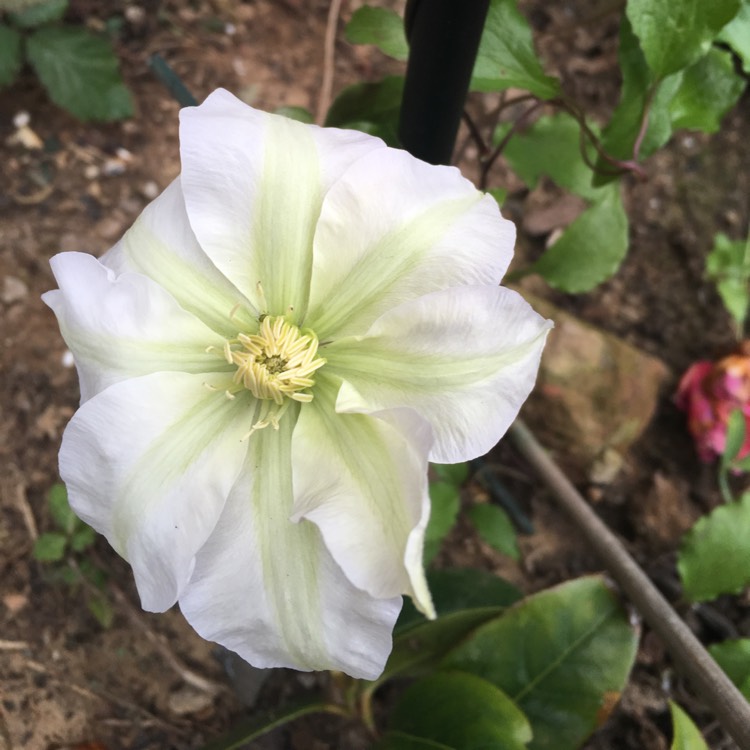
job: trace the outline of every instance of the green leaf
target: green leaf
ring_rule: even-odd
[[[424,562],[426,566],[439,552],[443,539],[451,530],[456,520],[460,504],[459,491],[455,485],[444,482],[430,483],[429,490],[431,505],[431,512],[428,525],[425,532],[424,553]]]
[[[471,91],[501,91],[512,87],[524,89],[542,99],[550,99],[560,94],[561,90],[558,80],[545,74],[534,49],[531,30],[525,17],[518,11],[515,0],[491,0],[473,72]]]
[[[741,59],[743,69],[746,73],[750,73],[750,2],[745,0],[738,13],[729,24],[722,29],[717,40],[727,43]]]
[[[737,408],[730,413],[727,429],[727,434],[725,450],[722,456],[722,465],[727,466],[737,455],[740,451],[745,440],[745,435],[746,427],[744,414],[741,409]]]
[[[506,750],[524,750],[532,737],[530,723],[516,705],[496,686],[471,674],[456,672],[445,672],[432,675],[414,683],[406,690],[393,710],[389,722],[389,733],[416,739],[427,739],[454,750],[486,750],[491,747]],[[382,748],[401,748],[402,744],[389,744],[387,732]]]
[[[96,537],[96,532],[90,527],[85,525],[75,531],[71,538],[71,549],[75,552],[83,552],[94,544]]]
[[[275,114],[281,115],[293,120],[308,124],[314,123],[314,118],[311,112],[305,108],[300,106],[283,106],[275,110]]]
[[[740,7],[740,0],[713,0],[706,2],[691,0],[629,0],[626,7],[626,14],[640,43],[649,66],[657,78],[662,78],[688,67],[706,54],[719,32],[737,13]]]
[[[509,556],[515,560],[519,559],[520,555],[518,547],[516,531],[507,513],[499,506],[487,504],[480,504],[472,507],[469,511],[469,517],[474,524],[480,536],[492,547],[502,553]]]
[[[490,607],[507,607],[519,600],[523,594],[517,588],[505,580],[487,571],[469,568],[451,568],[443,570],[428,570],[427,575],[427,582],[433,598],[434,605],[439,617],[461,610]],[[405,599],[403,608],[394,631],[400,633],[418,623],[427,623],[426,618],[418,612],[409,599]]]
[[[708,133],[713,133],[719,131],[722,118],[735,104],[745,88],[745,81],[735,72],[732,53],[714,48],[705,56],[685,71],[678,89],[669,105],[669,109],[673,128],[682,128],[698,130]]]
[[[669,701],[670,710],[673,726],[673,741],[670,750],[708,750],[708,746],[703,738],[701,733],[686,713],[673,701]]]
[[[35,542],[33,550],[33,555],[36,560],[40,562],[55,562],[60,561],[64,557],[67,545],[67,537],[59,533],[52,532],[40,535]]]
[[[430,464],[438,478],[443,481],[458,487],[462,486],[468,478],[469,474],[469,466],[467,462],[452,464]]]
[[[61,19],[66,12],[69,4],[68,0],[48,0],[45,2],[37,3],[23,10],[16,12],[10,14],[10,18],[14,25],[24,28],[32,28]]]
[[[379,8],[365,5],[355,11],[345,31],[345,35],[348,41],[355,44],[371,44],[377,46],[384,54],[399,60],[407,60],[409,49],[405,33],[403,21],[399,15],[393,11],[385,8]]]
[[[600,191],[592,186],[592,172],[581,156],[580,126],[574,118],[564,112],[556,115],[541,117],[526,131],[511,138],[504,150],[503,154],[516,174],[532,189],[542,175],[546,175],[560,186],[588,199],[594,199]],[[496,144],[503,137],[501,129],[494,136]]]
[[[561,237],[528,269],[528,273],[538,273],[552,286],[566,292],[575,293],[587,291],[614,275],[625,256],[628,248],[628,222],[621,199],[619,185],[613,184],[603,191],[599,199],[565,229]]]
[[[48,493],[48,503],[52,517],[58,527],[68,535],[72,533],[79,522],[77,517],[70,507],[65,486],[60,483],[56,483],[50,489]]]
[[[742,330],[750,304],[750,238],[746,240],[732,241],[724,233],[717,233],[714,238],[714,245],[706,260],[706,270],[708,275],[717,285],[718,290],[725,306],[736,322],[738,329]]]
[[[678,557],[678,567],[686,595],[692,601],[703,601],[712,599],[722,594],[737,594],[750,583],[750,493],[746,493],[738,502],[716,508],[709,514],[701,518],[683,538]]]
[[[114,120],[132,116],[133,110],[130,94],[120,78],[117,59],[110,44],[106,39],[92,34],[84,29],[71,26],[42,27],[27,38],[27,54],[29,61],[54,102],[82,120]]]
[[[114,612],[110,603],[103,595],[91,595],[87,600],[87,607],[102,628],[107,629],[111,627],[114,619]]]
[[[729,678],[741,691],[746,699],[750,700],[750,639],[745,638],[726,641],[709,646],[708,649],[711,655],[726,673]]]
[[[344,89],[333,103],[327,115],[325,126],[355,129],[380,137],[390,146],[399,147],[398,122],[404,83],[403,76],[388,77],[377,83],[365,83],[355,84]]]
[[[21,36],[18,31],[4,24],[0,23],[0,88],[10,85],[15,79],[22,65],[21,41]]]
[[[501,209],[506,199],[509,191],[505,188],[489,188],[485,191],[494,198]]]
[[[575,750],[597,726],[602,708],[618,697],[625,684],[636,654],[637,638],[616,598],[599,577],[585,577],[526,598],[507,610],[505,614],[478,628],[444,659],[443,666],[470,672],[489,681],[505,692],[529,718],[534,734],[531,750]]]

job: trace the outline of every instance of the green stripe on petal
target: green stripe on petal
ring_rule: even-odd
[[[341,339],[320,350],[327,360],[326,371],[343,379],[336,406],[338,412],[377,412],[383,409],[406,407],[413,409],[433,427],[435,439],[429,460],[444,463],[464,461],[486,453],[506,431],[534,385],[543,346],[552,324],[536,314],[520,295],[510,290],[489,286],[468,286],[435,292],[391,310],[380,318],[365,336]]]

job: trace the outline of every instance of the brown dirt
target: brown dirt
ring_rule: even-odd
[[[103,629],[86,608],[86,592],[57,582],[30,554],[37,534],[53,529],[44,496],[57,479],[56,456],[63,428],[77,405],[77,384],[52,315],[40,301],[40,294],[54,285],[47,260],[62,249],[102,254],[123,232],[153,195],[178,173],[177,106],[150,73],[146,61],[153,51],[164,55],[199,100],[221,84],[264,110],[292,104],[315,110],[320,86],[327,1],[261,0],[246,3],[162,1],[136,23],[125,22],[118,46],[126,79],[134,92],[139,113],[129,122],[106,125],[81,124],[51,105],[30,73],[0,95],[0,161],[4,189],[0,197],[0,560],[0,749],[194,749],[227,728],[246,711],[230,687],[214,646],[197,638],[176,610],[158,617],[140,612],[128,567],[99,539],[93,553],[107,574],[114,624]],[[714,232],[722,230],[737,238],[747,231],[750,157],[746,144],[750,102],[746,96],[717,136],[682,135],[649,162],[650,182],[629,185],[627,197],[632,225],[632,250],[620,273],[596,292],[574,298],[552,293],[552,299],[665,361],[676,374],[697,358],[709,357],[732,345],[731,330],[715,291],[701,271]],[[665,392],[655,422],[628,459],[627,469],[613,485],[588,489],[603,516],[613,525],[654,578],[676,599],[673,551],[685,526],[717,502],[713,478],[697,465],[682,420]],[[522,539],[523,565],[512,564],[481,543],[463,522],[451,535],[442,561],[487,567],[532,591],[600,566],[592,554],[575,543],[576,534],[533,481],[515,478],[508,482],[537,528],[535,534]],[[526,4],[550,68],[563,72],[569,89],[595,114],[606,114],[617,100],[616,23],[610,16],[574,29],[574,20],[541,4]],[[658,750],[669,747],[665,681],[672,671],[662,645],[647,633],[629,689],[607,725],[586,747]],[[340,720],[303,721],[273,734],[257,747],[314,750],[365,747],[362,732]],[[353,49],[340,37],[337,47],[335,88],[398,69],[372,49]],[[705,640],[750,632],[747,602],[726,601],[692,617],[691,623]],[[317,684],[318,678],[278,671],[267,685],[260,702],[268,706]],[[125,3],[73,0],[71,14],[95,24],[124,13]],[[15,113],[29,111],[33,129],[45,144],[37,151],[9,141]],[[711,720],[677,678],[670,689],[701,718]],[[503,445],[492,459],[522,474],[526,470],[511,449]],[[508,204],[521,217],[528,196],[519,188]],[[731,747],[715,726],[708,737],[714,747]],[[471,145],[461,152],[470,173]],[[105,174],[119,158],[121,173]],[[358,3],[343,3],[345,19]],[[479,115],[489,105],[473,98]],[[501,163],[492,176],[508,177]]]

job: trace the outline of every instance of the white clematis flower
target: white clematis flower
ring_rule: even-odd
[[[428,517],[427,461],[460,462],[488,451],[506,430],[532,387],[548,325],[515,293],[497,286],[512,256],[515,228],[501,217],[493,199],[477,191],[455,168],[430,166],[361,133],[313,127],[251,109],[221,89],[199,107],[181,111],[181,174],[100,261],[82,253],[64,253],[51,260],[59,288],[46,294],[79,370],[83,403],[65,431],[59,465],[74,510],[131,563],[144,609],[161,612],[176,603],[201,636],[221,643],[255,665],[340,670],[369,680],[380,675],[391,647],[391,632],[405,593],[429,617],[434,613],[422,566],[423,536]]]

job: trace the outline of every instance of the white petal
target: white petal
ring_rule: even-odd
[[[317,525],[330,552],[354,585],[376,597],[390,597],[402,594],[411,595],[419,609],[429,616],[435,616],[424,575],[422,560],[423,539],[430,508],[427,486],[427,457],[432,441],[431,429],[414,412],[404,409],[372,415],[334,413],[334,395],[319,382],[314,400],[302,410],[292,441],[295,503],[293,519],[305,518]]]
[[[391,648],[391,632],[401,606],[401,598],[375,599],[354,587],[329,555],[316,527],[307,521],[292,523],[292,474],[290,445],[296,407],[292,407],[282,419],[279,431],[267,428],[252,435],[245,469],[235,485],[213,535],[199,552],[193,578],[180,599],[180,608],[198,633],[227,647],[257,667],[290,667],[303,670],[338,669],[358,678],[373,679],[381,673]]]
[[[498,284],[511,260],[515,236],[515,226],[502,218],[494,198],[481,193],[453,167],[431,166],[393,148],[372,153],[356,163],[334,184],[325,199],[315,237],[309,314],[304,324],[314,329],[321,340],[334,336],[364,333],[372,322],[390,308],[428,292],[466,284]]]
[[[188,221],[180,180],[178,177],[146,208],[120,241],[102,257],[102,263],[118,273],[133,271],[145,274],[170,293],[184,309],[192,313],[207,325],[227,338],[234,337],[239,329],[246,330],[257,325],[257,312],[248,300],[218,270],[199,246]]]
[[[222,389],[226,376],[216,375],[204,376],[179,373],[159,373],[116,383],[87,402],[77,412],[65,431],[60,454],[60,473],[67,486],[71,507],[83,520],[105,535],[116,551],[131,563],[144,609],[160,612],[173,605],[191,576],[196,552],[201,548],[212,531],[244,461],[248,443],[240,441],[252,422],[252,404],[249,395],[240,394],[231,402],[222,393],[209,391],[203,383]]]
[[[113,383],[130,377],[161,371],[205,372],[225,370],[231,367],[216,354],[206,353],[206,347],[212,345],[221,350],[223,340],[191,314],[182,309],[170,295],[147,277],[134,273],[126,273],[119,276],[88,254],[70,252],[57,255],[50,262],[60,289],[43,294],[43,300],[55,311],[64,340],[74,355],[79,375],[82,403]]]
[[[181,116],[182,183],[190,222],[201,245],[219,269],[267,314],[283,314],[290,305],[303,315],[308,296],[313,234],[325,191],[347,166],[372,150],[386,148],[380,140],[352,131],[322,129],[252,109],[224,90],[217,90],[200,107],[182,109]],[[268,304],[263,305],[257,291],[259,281]]]
[[[436,438],[429,460],[444,463],[464,461],[485,453],[493,447],[511,424],[534,385],[544,342],[552,324],[541,317],[515,292],[500,287],[483,286],[456,288],[434,293],[396,308],[382,316],[365,336],[343,339],[325,347],[326,369],[344,378],[336,406],[339,412],[370,412],[399,407],[411,407],[432,426]]]

